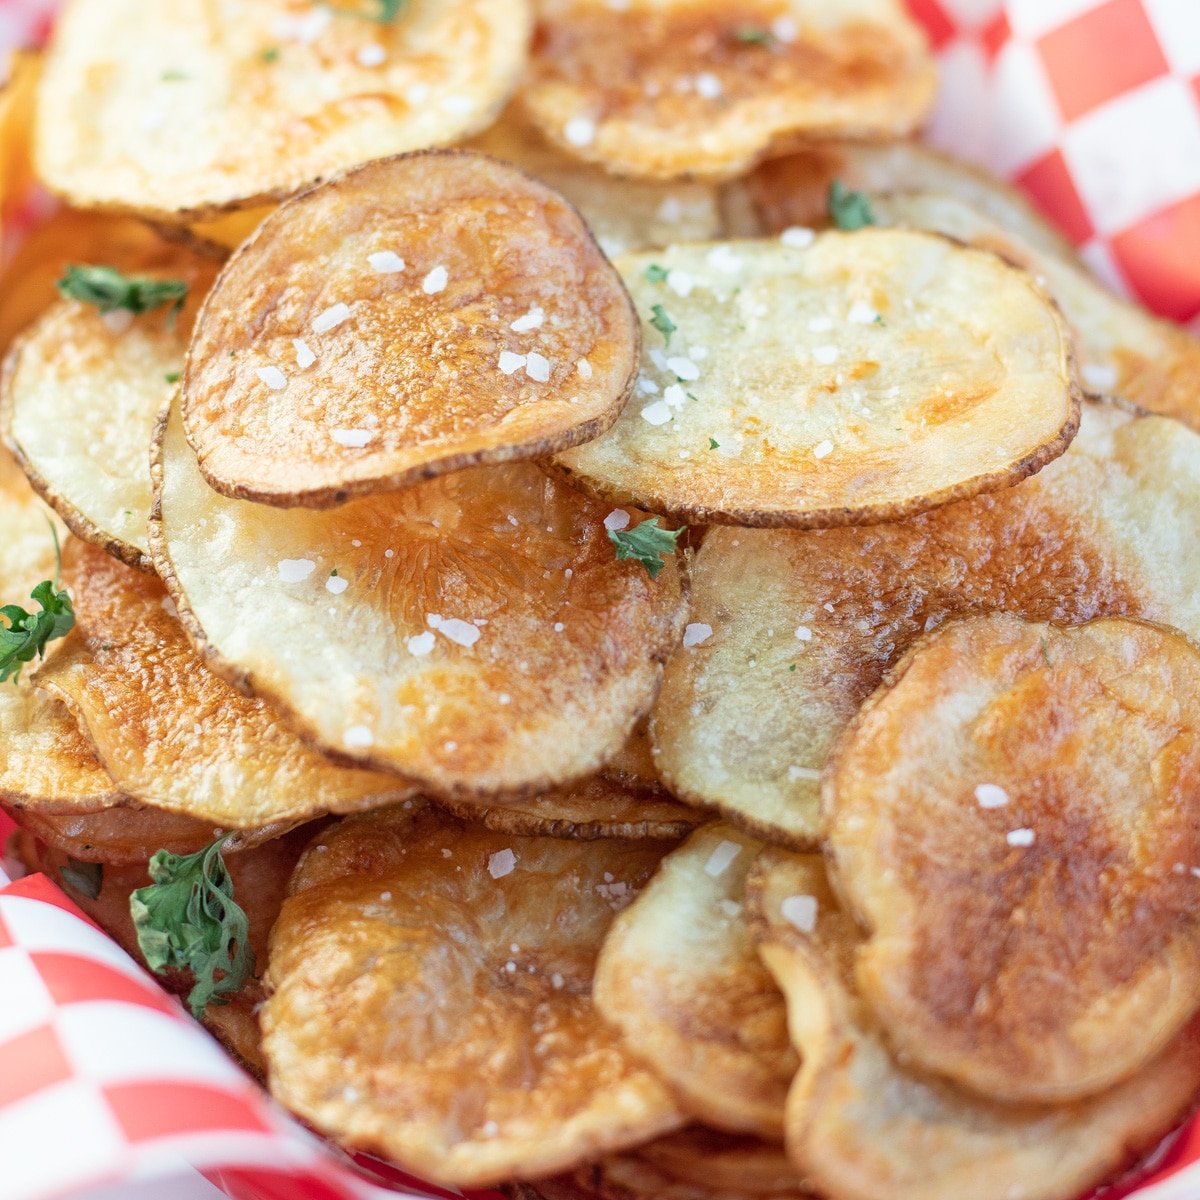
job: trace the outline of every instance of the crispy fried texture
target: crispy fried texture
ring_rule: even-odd
[[[37,686],[65,702],[76,716],[104,766],[124,792],[152,806],[235,829],[306,820],[327,812],[347,812],[394,803],[412,794],[412,787],[394,776],[337,766],[301,742],[262,700],[245,696],[206,668],[189,643],[160,580],[134,571],[92,547],[72,540],[64,553],[64,581],[74,596],[78,625],[61,651],[36,676]]]
[[[601,0],[540,0],[531,74],[521,95],[526,108],[545,133],[568,152],[624,176],[730,178],[765,156],[810,137],[904,135],[925,117],[934,97],[935,72],[923,35],[897,0],[740,0],[732,5],[711,0],[635,0],[615,8]]]
[[[710,624],[715,633],[701,645],[678,649],[670,661],[652,721],[658,765],[670,790],[688,802],[711,805],[764,838],[800,847],[814,844],[820,829],[816,781],[835,738],[896,659],[918,636],[952,616],[1007,610],[1035,619],[1074,623],[1102,615],[1133,615],[1171,623],[1200,639],[1200,583],[1186,570],[1200,532],[1200,438],[1176,422],[1156,417],[1135,417],[1113,405],[1087,403],[1080,435],[1064,456],[1021,485],[898,523],[818,534],[712,530],[692,566],[691,621]]]
[[[995,613],[951,623],[914,645],[846,729],[821,783],[829,849],[843,897],[869,934],[857,962],[857,985],[905,1059],[989,1096],[1011,1102],[1060,1102],[1093,1094],[1135,1073],[1164,1047],[1200,1008],[1200,881],[1188,868],[1200,862],[1200,718],[1191,701],[1200,691],[1200,651],[1179,632],[1120,617],[1070,628]],[[980,785],[1002,788],[1005,803],[987,808],[975,792]]]
[[[132,318],[132,325],[114,324],[93,307],[64,299],[53,305],[13,344],[0,373],[0,432],[36,489],[76,534],[132,566],[151,572],[146,531],[151,501],[149,449],[158,415],[175,389],[169,378],[178,376],[197,308],[213,278],[213,270],[182,251],[173,256],[157,254],[152,276],[188,281],[188,303],[181,313],[160,310]]]
[[[198,221],[190,225],[175,225],[161,222],[156,226],[164,238],[188,246],[204,256],[220,261],[227,259],[230,253],[242,244],[278,206],[271,204],[258,207],[241,209],[222,214],[206,221]]]
[[[353,496],[389,491],[471,465],[538,457],[597,436],[616,420],[632,385],[638,358],[638,323],[628,295],[578,214],[560,196],[506,164],[464,153],[429,153],[368,164],[279,208],[229,262],[204,306],[187,359],[181,393],[185,425],[207,481],[226,495],[285,506],[329,507]],[[503,354],[542,356],[549,380],[531,365],[502,371]],[[399,254],[405,270],[377,271],[372,254]],[[322,332],[322,320],[340,304],[349,307],[343,322]],[[298,340],[316,357],[305,367],[297,363]],[[259,377],[272,369],[285,379],[282,388]],[[513,330],[526,319],[539,321],[537,328]]]
[[[151,0],[69,0],[54,27],[39,95],[36,152],[39,174],[51,188],[78,206],[124,211],[178,224],[211,219],[224,209],[257,206],[289,195],[333,172],[400,152],[447,144],[489,125],[508,98],[524,65],[531,20],[528,0],[410,0],[395,20],[384,24],[315,4],[299,7],[290,0],[264,0],[249,7],[234,0],[164,6]],[[387,56],[381,65],[363,66],[357,57],[372,44]]]
[[[34,51],[18,51],[11,55],[7,64],[8,77],[0,92],[0,251],[7,251],[8,229],[11,218],[25,200],[33,181],[31,157],[31,137],[35,98],[40,70],[40,56]]]
[[[541,136],[515,104],[505,111],[498,123],[470,143],[467,148],[511,162],[555,190],[576,206],[609,258],[627,252],[719,237],[722,231],[722,212],[718,190],[711,185],[692,181],[659,182],[616,177],[564,153]]]
[[[274,991],[263,1012],[264,1046],[274,1096],[343,1144],[384,1154],[405,1168],[444,1184],[475,1186],[550,1173],[671,1130],[682,1122],[655,1076],[631,1060],[595,1012],[590,998],[593,963],[613,915],[644,884],[669,844],[608,840],[585,843],[500,835],[469,828],[436,813],[412,815],[401,809],[344,821],[306,852],[272,937],[268,984]]]
[[[1187,1109],[1200,1083],[1200,1030],[1195,1023],[1138,1074],[1094,1099],[1047,1108],[995,1104],[898,1065],[888,1052],[881,1032],[855,991],[853,963],[859,935],[850,918],[838,908],[820,859],[767,849],[748,880],[747,896],[763,939],[760,953],[787,996],[791,1035],[801,1058],[801,1067],[788,1098],[787,1148],[794,1162],[816,1191],[841,1200],[994,1200],[1018,1194],[1026,1200],[1073,1200],[1155,1145]],[[784,917],[783,902],[798,895],[816,899],[815,928],[807,934]]]
[[[892,520],[970,495],[1010,485],[1059,456],[1073,438],[1079,416],[1066,328],[1029,276],[993,257],[931,236],[864,229],[856,233],[824,233],[802,249],[767,240],[672,248],[664,253],[625,256],[617,262],[644,320],[643,336],[649,352],[638,394],[607,435],[557,456],[557,465],[593,493],[687,519],[737,525],[821,527]],[[677,330],[665,337],[661,324],[664,313]]]
[[[612,837],[629,839],[650,838],[660,839],[681,838],[706,819],[702,812],[674,802],[665,794],[627,786],[602,774],[572,785],[527,798],[500,799],[494,802],[446,799],[441,803],[462,819],[479,823],[496,832],[585,840]]]
[[[601,773],[604,777],[633,791],[651,794],[660,793],[664,791],[657,768],[654,751],[649,735],[648,721],[644,719],[638,722],[626,743],[603,767]]]
[[[441,796],[535,795],[594,772],[621,746],[657,691],[665,656],[680,634],[684,605],[677,554],[654,582],[637,562],[618,562],[602,521],[608,509],[549,479],[531,464],[480,468],[440,478],[403,492],[359,501],[332,512],[271,509],[226,499],[206,487],[174,416],[157,451],[157,517],[151,527],[152,552],[191,636],[213,669],[281,706],[307,737],[356,761],[402,772]],[[311,575],[294,583],[296,564],[313,564]],[[334,571],[349,587],[336,595],[330,585]],[[220,541],[205,532],[220,527]]]
[[[1082,385],[1091,394],[1120,397],[1155,413],[1173,416],[1200,430],[1200,340],[1174,323],[1155,317],[1140,306],[1116,297],[1076,261],[1048,252],[959,198],[922,193],[878,198],[872,202],[879,222],[937,231],[1000,254],[1036,274],[1059,305],[1074,335]]]
[[[782,1138],[785,1095],[798,1065],[788,1039],[783,998],[757,957],[756,944],[742,913],[744,879],[761,845],[728,825],[714,823],[697,830],[682,847],[666,858],[656,876],[629,909],[619,915],[607,937],[596,967],[594,1001],[602,1016],[620,1030],[631,1051],[647,1061],[675,1093],[681,1108],[691,1117],[725,1129]]]

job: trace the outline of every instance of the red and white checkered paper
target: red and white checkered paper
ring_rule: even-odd
[[[0,1195],[6,1200],[131,1200],[135,1195],[244,1200],[386,1200],[389,1196],[457,1196],[418,1183],[387,1167],[370,1163],[369,1174],[297,1126],[143,970],[70,904],[48,878],[36,876],[9,884],[0,870]],[[1200,317],[1200,0],[907,0],[928,30],[942,65],[943,95],[930,133],[934,142],[1012,178],[1058,224],[1104,281],[1167,316],[1186,322]],[[1171,1140],[1136,1182],[1104,1193],[1104,1200],[1200,1200],[1200,1124],[1198,1119]],[[0,0],[0,50],[43,40],[55,0]]]

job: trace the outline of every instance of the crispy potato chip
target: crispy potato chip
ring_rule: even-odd
[[[821,784],[829,850],[844,900],[869,935],[857,959],[857,984],[904,1060],[1007,1102],[1061,1102],[1096,1093],[1142,1068],[1200,1011],[1200,878],[1189,869],[1200,862],[1200,718],[1191,701],[1200,691],[1200,650],[1179,631],[1123,618],[1101,619],[1072,629],[996,613],[950,623],[913,646],[842,734]]]
[[[665,183],[616,177],[562,153],[537,132],[516,105],[509,107],[496,125],[472,141],[467,148],[509,161],[555,190],[576,206],[609,258],[630,251],[717,238],[723,232],[722,205],[718,189],[704,183],[685,181]]]
[[[64,553],[64,580],[75,600],[78,625],[65,646],[35,675],[36,685],[67,704],[94,746],[99,759],[122,791],[149,805],[235,829],[306,820],[327,812],[348,812],[395,803],[413,794],[410,786],[394,776],[338,767],[301,742],[262,700],[246,697],[208,670],[191,647],[160,581],[132,570],[87,544],[71,541]]]
[[[1083,386],[1091,394],[1116,396],[1156,413],[1173,416],[1200,430],[1200,340],[1182,328],[1112,294],[1081,265],[1032,244],[959,198],[928,194],[884,196],[872,200],[873,210],[881,223],[936,231],[1000,254],[1035,273],[1057,302],[1073,332]]]
[[[755,0],[732,7],[709,0],[633,0],[616,7],[601,0],[541,0],[531,73],[520,98],[540,128],[569,153],[627,176],[725,178],[740,174],[762,157],[813,137],[906,135],[923,120],[933,101],[937,78],[924,36],[897,0],[786,0]]]
[[[1200,1023],[1195,1023],[1139,1073],[1092,1100],[1050,1107],[1003,1105],[984,1100],[898,1065],[888,1052],[881,1032],[853,988],[853,962],[859,934],[848,917],[839,910],[820,859],[767,849],[748,879],[747,895],[764,937],[761,954],[787,996],[790,1027],[802,1064],[788,1099],[788,1150],[815,1190],[836,1200],[955,1200],[1019,1195],[1025,1200],[1073,1200],[1155,1145],[1188,1108],[1200,1084]]]
[[[149,449],[158,416],[178,380],[195,311],[212,278],[211,269],[182,253],[148,273],[155,277],[185,280],[189,285],[189,300],[183,313],[159,310],[136,317],[121,310],[103,316],[96,308],[64,299],[53,306],[12,346],[0,376],[0,431],[35,488],[76,534],[132,566],[151,572],[146,532],[151,500]]]
[[[182,244],[207,257],[220,261],[227,259],[232,251],[242,244],[278,206],[272,204],[259,207],[235,210],[218,216],[210,220],[196,222],[190,225],[181,225],[159,222],[154,226],[164,239]]]
[[[594,1001],[600,1014],[621,1032],[630,1050],[648,1062],[673,1092],[685,1113],[721,1128],[782,1138],[785,1096],[798,1065],[788,1039],[783,998],[758,958],[755,941],[742,913],[744,879],[761,845],[727,825],[716,823],[695,831],[682,848],[667,856],[659,871],[632,906],[618,916],[605,941],[595,970]]]
[[[35,141],[38,172],[52,189],[80,207],[119,210],[179,224],[210,220],[227,208],[257,207],[285,197],[339,170],[393,154],[447,144],[487,126],[503,107],[523,68],[531,24],[528,0],[410,0],[393,20],[377,23],[333,6],[266,0],[249,7],[231,0],[168,9],[152,0],[68,0],[55,25],[42,76]]]
[[[632,791],[651,794],[664,792],[655,761],[655,753],[649,735],[648,720],[642,719],[635,727],[629,738],[616,755],[605,764],[600,772],[604,777]]]
[[[286,506],[329,507],[353,496],[389,491],[468,466],[536,457],[594,437],[612,425],[629,393],[638,364],[638,324],[629,297],[578,214],[556,194],[507,164],[465,153],[430,153],[368,164],[279,208],[227,265],[200,314],[181,389],[185,425],[207,481],[226,495]]]
[[[613,837],[629,839],[648,838],[662,839],[681,838],[706,819],[703,813],[675,802],[665,795],[631,788],[602,775],[553,791],[523,799],[515,798],[493,803],[446,799],[440,802],[462,819],[477,822],[494,831],[529,836],[541,836],[583,840]]]
[[[806,147],[798,152],[762,163],[745,181],[762,232],[779,234],[787,229],[827,225],[829,190],[836,180],[847,190],[871,193],[934,192],[965,202],[1040,251],[1073,260],[1076,252],[1064,236],[1048,222],[1017,189],[982,169],[913,140],[885,142],[834,142]]]
[[[1075,623],[1101,615],[1125,614],[1165,621],[1200,639],[1200,580],[1186,568],[1200,534],[1200,437],[1168,418],[1134,416],[1113,404],[1087,403],[1079,436],[1064,456],[1019,486],[898,523],[818,534],[711,530],[691,568],[691,634],[670,659],[651,725],[666,786],[686,802],[710,805],[767,840],[807,847],[820,835],[817,780],[833,742],[897,657],[920,635],[953,616],[1009,609],[1031,619]]]
[[[566,1169],[590,1157],[642,1141],[682,1124],[666,1091],[654,1076],[630,1059],[593,1009],[590,997],[593,963],[613,914],[642,887],[670,843],[607,841],[584,842],[512,837],[467,828],[445,816],[394,811],[344,821],[314,844],[302,861],[273,934],[268,979],[273,992],[263,1011],[264,1048],[274,1095],[319,1129],[350,1146],[384,1154],[406,1169],[444,1184],[475,1186]]]
[[[618,265],[645,320],[643,335],[650,349],[636,397],[607,435],[559,455],[555,462],[590,492],[682,518],[742,525],[819,527],[890,520],[1015,482],[1063,453],[1079,421],[1067,330],[1032,280],[994,257],[930,236],[864,229],[853,234],[824,233],[803,248],[766,240],[671,248],[655,255],[626,255]]]
[[[618,562],[603,522],[607,509],[524,464],[466,470],[396,494],[369,498],[332,512],[284,511],[227,499],[206,487],[174,413],[157,448],[157,514],[150,529],[154,556],[191,636],[215,670],[279,704],[307,737],[351,760],[401,772],[440,795],[534,795],[595,772],[621,746],[657,691],[666,654],[678,637],[685,610],[677,556],[669,557],[656,581],[636,562]]]
[[[8,76],[0,91],[0,252],[5,250],[11,218],[27,198],[33,182],[31,155],[31,137],[35,99],[40,68],[40,56],[34,51],[19,51],[11,55],[7,64]]]

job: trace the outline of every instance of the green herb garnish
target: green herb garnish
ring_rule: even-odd
[[[269,64],[275,63],[280,58],[280,49],[277,47],[268,47],[262,51],[260,57],[262,62]]]
[[[186,73],[177,69],[170,69],[162,72],[161,79],[164,81],[171,82],[186,81],[189,77]]]
[[[636,559],[643,565],[652,579],[656,579],[664,564],[662,556],[675,553],[676,544],[686,527],[673,531],[659,528],[659,518],[654,517],[640,523],[633,528],[621,531],[609,530],[607,534],[616,547],[616,560]]]
[[[56,567],[54,581],[44,580],[33,589],[30,597],[39,604],[41,611],[32,613],[17,605],[0,606],[0,613],[9,623],[7,628],[0,627],[0,683],[10,680],[18,683],[23,666],[37,658],[43,658],[48,642],[64,637],[74,627],[75,617],[71,600],[67,592],[58,588],[61,569],[61,553],[57,531],[51,522],[51,532],[55,547]]]
[[[651,264],[645,269],[644,276],[647,282],[654,284],[660,283],[666,280],[669,274],[668,270],[657,264]]]
[[[103,883],[103,868],[101,864],[84,862],[69,856],[67,864],[59,868],[60,877],[71,888],[90,899],[97,899]]]
[[[715,450],[720,448],[719,444],[716,439],[710,436],[709,441],[709,450]]]
[[[138,315],[170,304],[177,313],[183,306],[189,285],[180,279],[159,279],[142,276],[127,276],[110,266],[83,266],[71,265],[56,285],[63,296],[97,307],[103,315],[122,308]]]
[[[167,384],[173,384],[178,383],[181,378],[181,372],[177,371],[173,371],[165,374],[164,379]]]
[[[750,45],[771,46],[774,41],[774,36],[768,28],[752,25],[744,25],[738,27],[734,32],[735,40],[740,43]]]
[[[852,231],[875,224],[868,197],[864,193],[856,191],[847,191],[840,180],[835,179],[829,186],[827,202],[829,216],[840,230]]]
[[[662,304],[656,304],[651,309],[653,316],[650,324],[663,335],[665,344],[670,346],[671,336],[676,332],[677,327],[671,320]]]

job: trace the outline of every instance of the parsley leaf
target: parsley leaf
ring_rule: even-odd
[[[39,604],[41,611],[32,613],[17,605],[0,606],[0,613],[9,623],[7,628],[0,626],[0,682],[19,681],[22,667],[34,659],[44,657],[46,645],[51,641],[66,636],[74,626],[75,620],[71,599],[66,591],[57,589],[61,565],[61,555],[57,532],[52,523],[50,527],[55,546],[56,568],[54,581],[44,580],[33,589],[30,597]]]
[[[673,531],[659,529],[659,518],[654,517],[626,530],[609,530],[607,534],[616,547],[616,560],[636,559],[643,565],[652,579],[656,579],[664,565],[662,556],[675,553],[676,544],[686,527]]]
[[[165,374],[164,379],[167,384],[174,384],[179,382],[181,378],[181,372],[177,371],[173,371]]]
[[[710,436],[709,441],[709,450],[715,450],[720,448],[719,443],[716,439]]]
[[[771,31],[765,27],[750,25],[741,25],[734,32],[735,40],[742,44],[768,46],[773,45],[774,37]]]
[[[109,266],[83,266],[71,265],[56,285],[63,296],[97,307],[104,314],[123,308],[137,315],[173,303],[173,312],[178,312],[183,306],[188,290],[187,282],[177,279],[158,279],[142,276],[127,276]]]
[[[131,893],[130,907],[140,950],[148,966],[157,974],[174,967],[191,971],[196,981],[186,1000],[194,1016],[199,1018],[209,1002],[223,1004],[225,995],[238,991],[254,970],[254,956],[249,944],[247,915],[235,901],[233,883],[220,852],[224,838],[218,838],[213,844],[189,856],[178,856],[160,849],[147,866],[152,883]]]
[[[280,58],[280,48],[272,46],[265,49],[261,52],[260,57],[263,62],[269,64],[275,63]]]
[[[862,192],[846,190],[840,180],[835,179],[829,186],[827,204],[829,215],[839,229],[851,231],[875,224],[868,197]]]
[[[653,317],[650,324],[664,336],[665,345],[670,346],[671,336],[676,332],[677,327],[671,320],[662,304],[656,304],[652,308]]]
[[[651,264],[645,269],[644,276],[647,282],[655,284],[663,282],[667,279],[669,272],[659,264]]]

